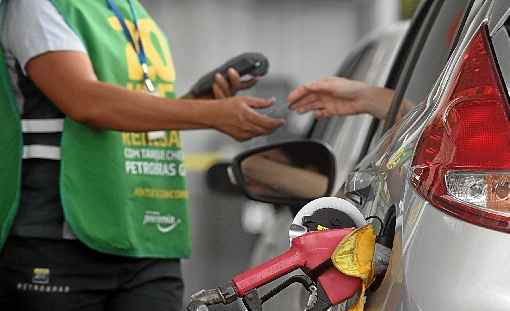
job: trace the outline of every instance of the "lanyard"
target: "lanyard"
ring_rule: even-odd
[[[127,39],[130,43],[137,54],[143,71],[144,77],[144,81],[146,89],[151,93],[155,93],[155,88],[153,83],[149,76],[149,69],[147,59],[141,34],[139,24],[132,0],[127,0],[130,6],[130,8],[135,27],[139,37],[138,43],[139,49],[126,23],[123,15],[113,0],[107,0],[110,8],[114,13],[119,21],[122,27],[124,33]]]

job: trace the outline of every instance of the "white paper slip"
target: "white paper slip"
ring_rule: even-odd
[[[151,140],[155,140],[164,139],[166,136],[166,132],[164,131],[150,131],[152,132],[148,132],[148,139]]]

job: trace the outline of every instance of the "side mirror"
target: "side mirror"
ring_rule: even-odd
[[[253,200],[274,204],[291,205],[305,204],[317,198],[330,195],[335,182],[336,168],[334,156],[330,148],[320,142],[308,140],[294,141],[265,146],[244,152],[235,158],[232,165],[232,170],[235,180],[247,197]]]

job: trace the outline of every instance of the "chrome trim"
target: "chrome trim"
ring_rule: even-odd
[[[233,171],[232,166],[228,166],[227,169],[227,174],[230,181],[233,185],[239,185],[238,181],[237,180]]]
[[[492,42],[501,74],[502,74],[506,89],[507,95],[510,88],[510,37],[506,29],[507,28],[502,28],[496,32],[492,38]]]
[[[489,20],[488,24],[491,35],[492,35],[500,29],[508,19],[510,16],[510,1],[506,0],[497,0],[493,1],[490,9]]]

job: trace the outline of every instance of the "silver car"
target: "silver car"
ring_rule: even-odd
[[[510,256],[510,109],[507,89],[510,84],[510,0],[458,0],[452,1],[430,0],[423,3],[414,24],[419,23],[417,33],[403,70],[400,74],[393,104],[383,126],[384,136],[374,138],[377,143],[354,172],[350,174],[341,196],[350,198],[366,216],[374,216],[379,220],[374,222],[380,230],[379,241],[393,249],[390,267],[384,276],[367,297],[367,310],[510,310],[510,271],[507,267]],[[415,105],[401,104],[403,98]]]

